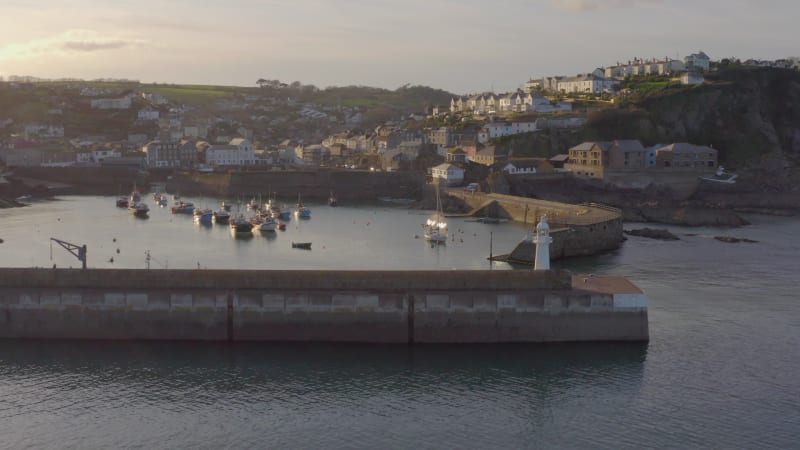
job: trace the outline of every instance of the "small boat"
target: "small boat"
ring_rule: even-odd
[[[437,185],[436,190],[437,209],[436,213],[423,224],[424,233],[424,239],[429,242],[436,243],[446,243],[447,237],[446,229],[447,225],[444,221],[444,216],[441,203],[439,191]]]
[[[173,194],[173,201],[174,201],[178,202],[181,198],[179,194],[178,193],[174,193],[176,194]]]
[[[332,190],[330,193],[330,195],[328,201],[329,206],[333,207],[337,206],[338,202],[336,197],[333,192]]]
[[[311,210],[306,207],[303,204],[299,194],[298,193],[298,197],[297,208],[295,212],[298,216],[300,218],[307,219],[311,217]]]
[[[703,181],[711,182],[716,183],[731,184],[735,183],[738,176],[737,174],[733,174],[726,172],[723,166],[718,166],[718,168],[714,175],[708,176],[700,176],[699,179]]]
[[[128,208],[129,204],[129,202],[128,198],[124,197],[119,197],[116,202],[116,206],[120,208]]]
[[[162,195],[158,201],[158,205],[162,207],[166,207],[168,203],[168,201],[166,197]]]
[[[132,214],[137,217],[147,217],[149,212],[149,207],[144,203],[133,203],[128,207],[128,211]]]
[[[230,218],[230,214],[226,211],[224,210],[220,210],[222,211],[217,211],[213,213],[213,222],[216,223],[220,224],[224,224],[228,223]]]
[[[278,229],[281,231],[285,231],[286,229],[286,223],[282,222],[278,222]]]
[[[292,248],[311,250],[311,247],[312,243],[310,242],[291,242]]]
[[[178,201],[171,209],[172,214],[193,214],[195,208],[193,204],[189,202]]]
[[[230,212],[231,208],[231,204],[229,204],[224,201],[221,204],[221,208],[223,211]]]

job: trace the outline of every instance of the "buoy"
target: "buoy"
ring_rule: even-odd
[[[113,237],[112,242],[116,242],[116,238],[114,238]]]
[[[114,259],[112,256],[109,260],[110,263],[114,263]]]

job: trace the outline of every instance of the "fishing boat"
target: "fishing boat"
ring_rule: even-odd
[[[328,201],[329,206],[333,207],[337,206],[338,202],[336,197],[333,192],[332,190],[330,193],[330,195]]]
[[[230,214],[226,211],[225,210],[221,210],[213,213],[213,222],[219,224],[226,224],[228,223],[230,218]]]
[[[311,213],[310,209],[304,206],[301,199],[299,193],[298,196],[297,208],[295,212],[298,216],[300,218],[307,219],[311,217]]]
[[[128,211],[132,214],[137,217],[147,217],[149,212],[149,207],[144,203],[138,202],[140,203],[133,203],[128,207]]]
[[[189,202],[178,201],[171,209],[172,214],[193,214],[195,208],[193,204]]]
[[[287,230],[286,229],[286,223],[278,221],[278,227],[277,225],[278,230],[283,231]]]
[[[252,225],[242,214],[238,214],[229,218],[229,224],[231,231],[237,234],[252,234]]]
[[[444,221],[444,215],[442,209],[441,201],[438,186],[436,188],[436,202],[437,202],[435,214],[427,220],[425,224],[423,224],[424,234],[424,240],[434,243],[445,243],[447,239],[446,229],[447,225]]]
[[[310,242],[291,242],[292,248],[311,250],[311,247],[312,243]]]
[[[127,197],[119,197],[116,202],[116,206],[120,208],[128,208],[129,204],[129,201]]]
[[[213,211],[209,209],[205,209],[195,208],[193,212],[193,219],[195,223],[210,225],[213,220]]]

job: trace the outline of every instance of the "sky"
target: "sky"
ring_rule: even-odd
[[[573,75],[634,58],[679,57],[702,50],[714,60],[726,57],[773,59],[800,55],[800,28],[795,23],[800,14],[800,0],[303,0],[38,0],[1,0],[0,5],[0,76],[28,75],[46,78],[126,78],[149,82],[254,86],[258,78],[313,84],[318,87],[360,85],[394,89],[405,84],[430,86],[459,94],[488,91],[501,92],[518,88],[531,78],[555,75]]]

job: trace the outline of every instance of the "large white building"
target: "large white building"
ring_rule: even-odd
[[[530,122],[496,122],[485,125],[478,134],[478,141],[483,144],[487,143],[491,139],[512,135],[537,131],[536,121]]]
[[[705,72],[709,70],[710,66],[710,58],[702,50],[697,53],[689,55],[684,58],[685,68],[688,71],[694,71]]]
[[[211,145],[206,150],[206,164],[211,167],[220,166],[245,166],[255,164],[255,155],[254,148],[251,142],[245,139],[239,138],[230,140],[229,144],[217,145]]]
[[[445,184],[448,186],[456,186],[461,184],[464,179],[464,170],[457,166],[448,163],[444,163],[431,168],[431,175],[433,179],[441,184]]]
[[[598,94],[612,91],[616,83],[616,80],[604,77],[600,77],[595,74],[582,74],[574,77],[565,77],[557,81],[557,91],[565,93],[587,93]]]

